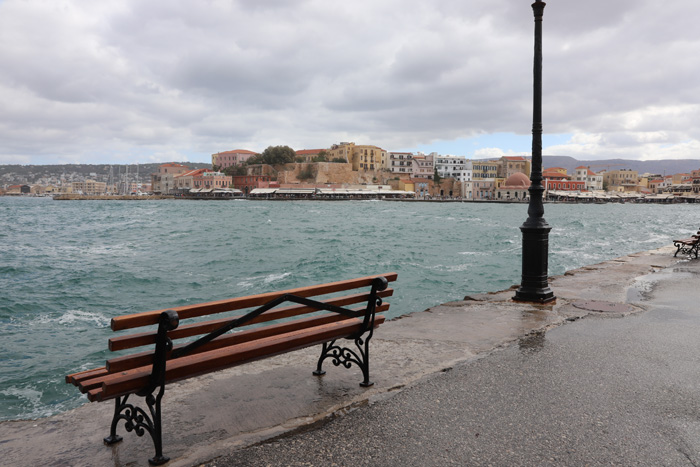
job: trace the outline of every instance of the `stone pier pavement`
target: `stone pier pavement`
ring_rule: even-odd
[[[577,465],[595,464],[700,465],[700,339],[700,311],[693,310],[700,297],[697,290],[700,261],[673,258],[671,246],[588,266],[550,279],[557,303],[542,306],[512,302],[514,290],[469,297],[462,301],[444,304],[385,323],[372,340],[372,388],[361,389],[359,372],[331,367],[322,379],[311,376],[318,349],[296,352],[169,386],[163,404],[164,452],[172,458],[169,466],[214,465]],[[6,465],[145,465],[153,450],[150,440],[127,433],[123,442],[110,448],[103,445],[113,407],[109,404],[88,404],[70,412],[45,419],[0,423],[0,459]]]

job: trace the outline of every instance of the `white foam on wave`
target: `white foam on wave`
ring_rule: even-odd
[[[290,271],[285,273],[273,273],[266,276],[255,276],[237,283],[238,286],[246,289],[251,288],[262,281],[265,284],[270,284],[281,280],[291,275]]]
[[[110,323],[110,319],[101,313],[91,312],[80,310],[69,310],[59,315],[55,314],[57,313],[39,315],[33,322],[37,324],[58,324],[66,326],[73,325],[80,323],[91,323],[99,327],[108,327]]]
[[[276,282],[281,280],[292,274],[289,272],[286,273],[283,273],[271,274],[265,277],[264,279],[264,283],[267,283],[265,284]]]
[[[69,310],[58,319],[58,323],[63,325],[72,324],[78,322],[89,322],[104,327],[109,327],[110,319],[100,313],[90,312],[79,310]]]
[[[31,387],[20,388],[16,387],[11,387],[0,390],[0,394],[8,398],[14,399],[19,403],[15,404],[21,408],[21,412],[20,419],[36,419],[52,415],[57,412],[58,407],[53,407],[43,404],[41,400],[43,392],[35,388]]]

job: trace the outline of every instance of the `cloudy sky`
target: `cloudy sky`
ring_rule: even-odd
[[[115,163],[182,161],[208,162],[212,153],[239,148],[260,151],[270,145],[286,144],[296,149],[323,148],[340,141],[373,144],[390,151],[418,151],[481,157],[529,153],[531,144],[534,23],[530,0],[118,0],[0,0],[0,164]],[[544,153],[585,158],[667,159],[700,158],[700,2],[696,0],[548,0],[544,16]]]

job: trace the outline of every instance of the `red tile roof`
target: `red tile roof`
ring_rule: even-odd
[[[203,168],[201,169],[197,169],[186,172],[182,174],[177,175],[174,177],[181,177],[194,176],[199,175],[205,172],[213,172],[213,169]]]
[[[216,154],[256,154],[255,152],[247,150],[241,149],[235,149],[237,150],[226,151],[218,153]]]
[[[313,155],[317,154],[322,151],[327,151],[324,149],[306,149],[304,150],[298,150],[294,152],[298,155]]]

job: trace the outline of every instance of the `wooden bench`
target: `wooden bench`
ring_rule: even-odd
[[[385,274],[219,301],[115,317],[111,321],[111,330],[116,331],[152,326],[150,330],[109,338],[109,350],[117,351],[151,345],[148,350],[108,359],[105,366],[65,376],[66,382],[75,385],[93,402],[116,400],[109,436],[103,439],[108,446],[123,440],[116,431],[119,421],[124,419],[126,431],[142,436],[147,432],[153,440],[156,455],[148,461],[153,465],[160,465],[170,460],[162,454],[161,405],[166,384],[318,344],[323,344],[314,375],[323,375],[322,363],[329,358],[335,366],[359,366],[363,374],[362,386],[372,386],[369,376],[369,344],[374,328],[384,322],[384,316],[376,313],[385,312],[390,306],[383,299],[394,294],[388,283],[396,280],[397,273]],[[203,317],[235,310],[246,310],[246,314],[179,325],[181,320]],[[130,395],[144,397],[148,411],[127,402]],[[342,346],[338,339],[354,340],[355,349]],[[173,340],[202,336],[193,341],[174,345]],[[357,304],[365,304],[358,308],[345,308]]]
[[[698,256],[698,250],[700,247],[700,229],[697,233],[689,238],[673,240],[674,245],[677,249],[673,256],[676,257],[678,253],[689,254],[687,255],[693,254],[696,259]]]

